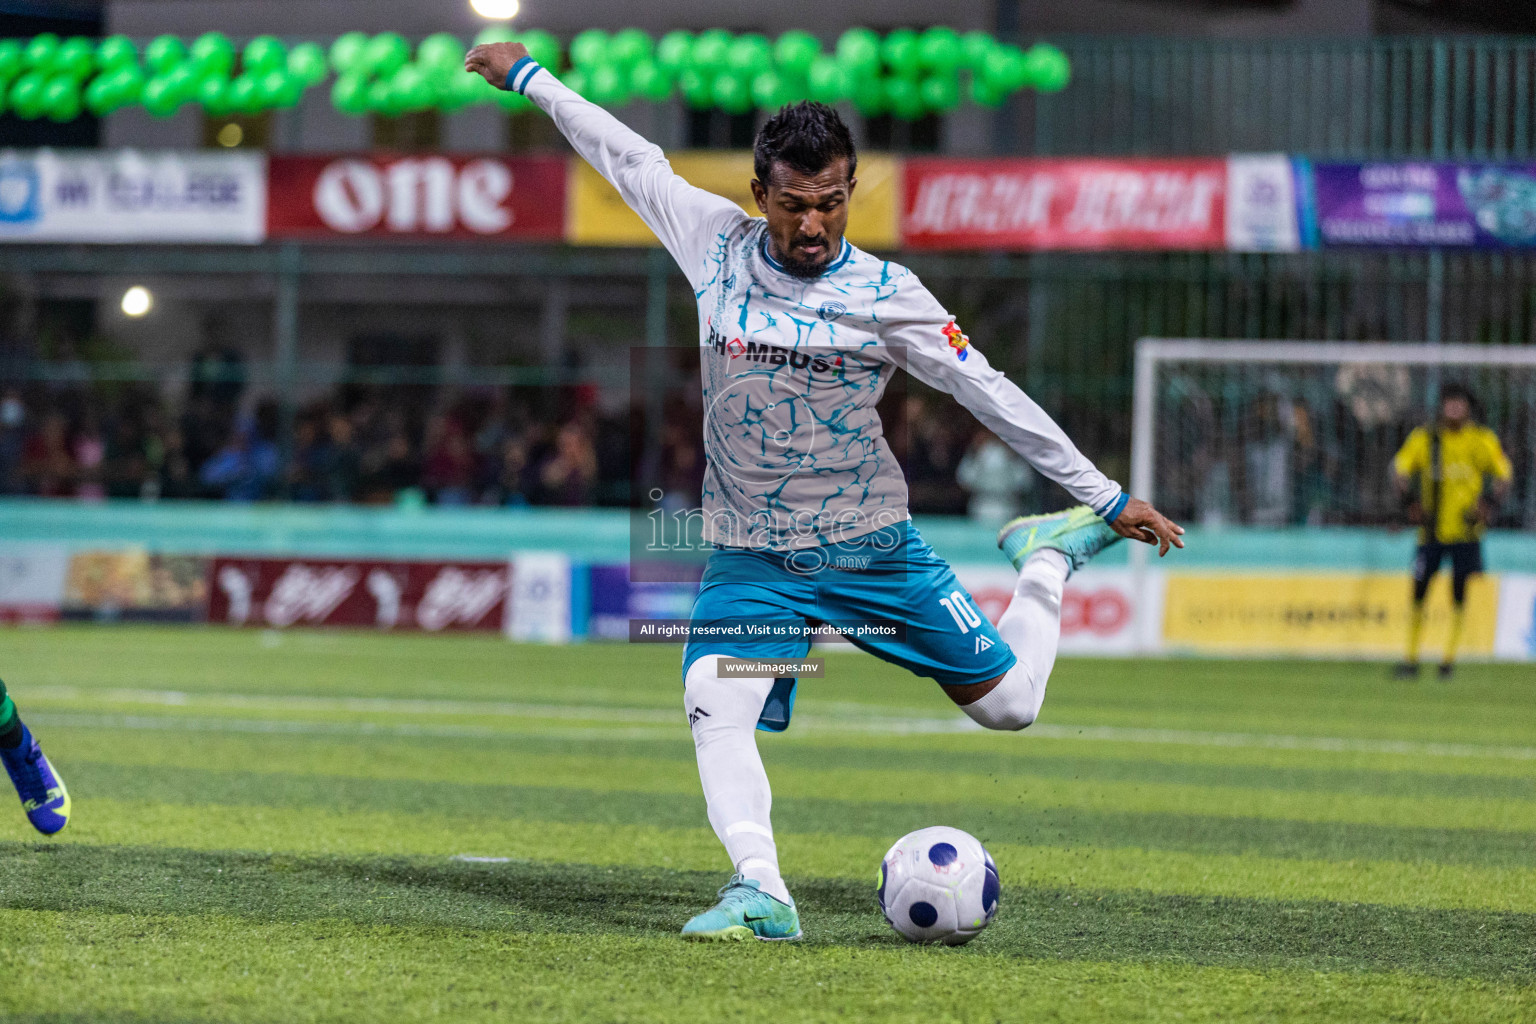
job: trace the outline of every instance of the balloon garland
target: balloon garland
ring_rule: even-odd
[[[828,51],[812,33],[793,29],[774,38],[713,28],[696,34],[675,30],[656,39],[639,29],[581,31],[565,46],[548,32],[496,26],[479,33],[474,43],[517,40],[575,91],[607,107],[680,98],[691,107],[741,114],[806,99],[851,104],[868,117],[887,113],[906,120],[952,111],[965,100],[993,108],[1023,89],[1057,93],[1071,81],[1070,61],[1060,49],[1042,42],[1025,50],[981,32],[959,33],[950,28],[898,29],[882,37],[868,28],[849,28]],[[464,41],[446,32],[429,36],[414,47],[398,33],[347,32],[325,48],[313,41],[290,45],[271,35],[258,36],[239,48],[223,33],[209,32],[188,43],[173,35],[157,36],[142,48],[123,35],[97,40],[44,33],[28,40],[0,39],[0,109],[26,119],[72,120],[87,112],[100,117],[136,105],[157,117],[169,117],[190,105],[217,117],[295,107],[307,91],[329,80],[332,106],[344,114],[393,116],[432,109],[450,113],[473,105],[495,104],[510,112],[531,108],[530,101],[463,72]]]

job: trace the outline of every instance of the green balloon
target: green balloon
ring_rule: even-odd
[[[848,67],[873,70],[879,62],[881,53],[881,43],[879,35],[869,28],[857,27],[848,29],[839,38],[836,49],[837,58]]]
[[[663,69],[675,75],[691,60],[694,41],[693,36],[686,31],[676,30],[667,33],[659,41],[656,47],[655,56],[656,63]]]
[[[43,110],[50,119],[59,122],[67,122],[78,118],[81,113],[81,92],[78,81],[72,75],[58,75],[51,79],[44,88],[43,99]]]
[[[331,98],[333,107],[339,111],[350,116],[359,116],[367,113],[369,109],[369,99],[368,95],[369,83],[364,75],[347,73],[339,76],[332,87]]]
[[[258,113],[261,109],[258,86],[255,78],[248,74],[242,74],[231,81],[226,93],[226,99],[231,111],[252,114]]]
[[[926,110],[919,84],[914,79],[903,77],[895,77],[887,80],[886,85],[887,102],[892,113],[905,120],[914,120],[923,116]]]
[[[94,116],[102,116],[114,110],[114,105],[110,81],[104,76],[97,76],[86,89],[83,96],[85,108]]]
[[[24,67],[24,59],[22,46],[18,40],[10,39],[0,40],[0,82],[8,81],[20,74]]]
[[[712,80],[696,68],[687,67],[678,75],[678,87],[688,105],[695,109],[707,109],[714,104]]]
[[[287,48],[278,38],[268,35],[255,37],[246,46],[242,55],[242,65],[244,71],[262,73],[280,69],[286,64]]]
[[[346,75],[365,70],[359,65],[366,57],[370,42],[368,35],[360,31],[350,31],[337,38],[331,45],[328,55],[331,66],[339,75]]]
[[[193,100],[211,117],[223,117],[231,112],[228,97],[230,82],[223,77],[212,76],[202,79],[197,85]]]
[[[287,61],[287,71],[307,87],[318,84],[326,78],[328,73],[328,64],[324,50],[315,42],[304,42],[296,46],[290,51]]]
[[[562,82],[571,89],[584,97],[588,96],[589,90],[588,77],[586,72],[579,68],[572,68],[561,76]]]
[[[694,41],[689,63],[703,74],[717,70],[725,64],[732,39],[731,34],[723,29],[716,28],[707,30],[699,34]]]
[[[163,76],[157,76],[146,83],[143,90],[142,101],[145,108],[152,116],[159,118],[171,117],[177,111],[181,103],[181,99]]]
[[[203,75],[227,76],[232,70],[234,65],[235,50],[231,41],[220,32],[208,32],[197,38],[193,43],[189,52],[190,59]]]
[[[80,78],[88,76],[96,68],[96,44],[89,38],[78,36],[72,37],[61,44],[54,58],[54,66],[59,73],[70,74]]]
[[[954,29],[942,26],[937,26],[925,30],[919,38],[918,49],[919,63],[929,71],[942,71],[953,72],[959,70],[964,58],[961,38]]]
[[[994,89],[1005,94],[1011,93],[1023,87],[1029,79],[1029,68],[1022,51],[1011,45],[1002,45],[995,49],[981,73],[988,85]]]
[[[280,67],[262,73],[257,79],[257,93],[263,106],[269,108],[290,108],[296,105],[302,97],[303,85],[299,79]]]
[[[997,43],[990,34],[980,31],[970,31],[961,36],[961,50],[962,58],[967,67],[974,70],[984,67]]]
[[[589,29],[578,34],[572,41],[570,48],[570,57],[573,65],[584,70],[588,70],[606,61],[609,47],[609,36],[601,30]]]
[[[387,78],[376,78],[368,85],[368,108],[371,112],[385,116],[396,116],[402,112],[399,104],[399,100],[391,84],[392,80]]]
[[[624,67],[632,67],[642,61],[650,59],[654,52],[654,42],[649,34],[638,28],[626,28],[615,34],[609,42],[608,59]]]
[[[24,54],[26,66],[35,69],[52,67],[60,45],[60,39],[55,33],[45,32],[32,38],[25,47]]]
[[[961,94],[958,78],[951,74],[939,74],[925,78],[921,83],[919,89],[924,106],[930,110],[941,113],[951,111],[960,104]]]
[[[859,75],[854,80],[851,100],[864,117],[879,116],[887,111],[887,97],[884,81],[876,75]]]
[[[637,64],[630,70],[630,86],[635,94],[651,102],[662,102],[671,97],[673,83],[671,74],[654,61],[648,60]]]
[[[776,72],[770,70],[759,72],[751,81],[751,96],[756,107],[765,110],[776,111],[790,101],[784,77]]]
[[[122,107],[141,103],[143,89],[147,80],[143,71],[136,63],[119,67],[104,76],[109,81],[115,107]]]
[[[178,104],[189,100],[196,89],[199,79],[190,62],[184,62],[173,67],[163,75],[158,76],[163,80]]]
[[[915,76],[920,69],[918,48],[919,38],[915,31],[908,29],[897,29],[886,36],[881,47],[881,56],[886,66],[896,75],[906,77]]]
[[[737,114],[745,113],[753,109],[753,98],[751,89],[745,79],[731,72],[722,72],[715,77],[712,84],[712,93],[715,104],[728,113]]]
[[[821,44],[816,37],[803,30],[791,30],[780,35],[774,44],[773,55],[775,63],[781,73],[794,76],[803,76],[808,74],[811,64],[821,52]]]
[[[1069,58],[1058,48],[1049,44],[1040,43],[1033,46],[1024,54],[1025,80],[1041,93],[1054,93],[1062,90],[1070,83],[1071,71]]]
[[[517,37],[508,24],[496,24],[488,26],[475,36],[473,43],[477,46],[505,42],[512,42]]]
[[[820,56],[813,62],[807,79],[810,97],[815,101],[828,104],[835,104],[849,97],[852,86],[852,79],[845,67],[836,59],[826,56]]]
[[[409,62],[411,54],[409,45],[402,35],[386,31],[375,36],[369,41],[364,58],[367,69],[382,78],[390,77],[399,69]]]
[[[625,70],[615,63],[609,62],[595,66],[589,70],[588,77],[590,90],[586,97],[599,104],[606,106],[622,106],[630,100],[629,84]]]
[[[773,51],[767,39],[762,35],[755,33],[746,33],[735,38],[728,48],[726,60],[730,71],[739,76],[750,77],[760,72],[770,70],[773,65]]]
[[[429,36],[422,40],[416,51],[416,63],[421,67],[432,70],[462,66],[466,49],[461,40],[450,33],[440,32]]]
[[[561,48],[559,41],[549,32],[535,29],[519,33],[516,40],[523,43],[536,62],[552,71],[557,70],[560,62]]]
[[[43,109],[43,94],[48,81],[46,74],[39,71],[32,71],[19,78],[10,90],[9,99],[11,109],[22,119],[31,120],[41,116]]]
[[[1006,100],[1007,94],[993,86],[983,77],[978,75],[973,77],[970,84],[969,92],[971,100],[980,106],[994,109],[1000,107]]]
[[[187,49],[178,37],[171,35],[161,35],[152,40],[145,50],[145,61],[149,68],[158,74],[163,74],[186,59]]]

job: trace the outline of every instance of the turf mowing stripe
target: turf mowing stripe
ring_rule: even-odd
[[[651,826],[481,819],[472,816],[300,809],[97,800],[78,804],[74,820],[53,844],[158,845],[204,850],[221,849],[370,856],[462,854],[718,872],[722,879],[730,864],[708,828],[668,829]],[[1103,848],[1070,849],[1002,843],[991,847],[1006,884],[1049,888],[1093,888],[1262,899],[1353,901],[1399,906],[1536,912],[1536,869],[1380,861],[1328,861]],[[780,832],[776,836],[787,873],[862,880],[869,877],[894,835],[878,838]],[[23,839],[25,825],[0,824],[0,838]]]
[[[345,920],[360,924],[473,928],[499,932],[669,935],[700,906],[713,902],[714,875],[526,862],[489,866],[437,859],[305,858],[150,848],[76,846],[48,851],[0,846],[1,900],[7,908],[98,913],[212,915],[264,920]],[[1418,974],[1536,982],[1528,944],[1536,916],[1330,903],[1305,903],[1014,887],[1006,890],[1005,910],[973,954],[1076,960],[1173,961],[1213,966]],[[810,945],[894,946],[898,940],[884,929],[871,886],[846,880],[792,879]]]
[[[960,799],[934,804],[882,804],[802,798],[777,801],[773,822],[780,831],[865,836],[886,840],[917,825],[942,822],[970,831],[985,841],[1076,848],[1099,845],[1216,854],[1251,853],[1267,857],[1337,860],[1371,859],[1536,868],[1536,846],[1526,834],[1491,831],[1391,828],[1193,816],[1048,808],[1021,815],[1010,809],[973,806]],[[130,773],[115,765],[71,761],[68,778],[78,801],[134,800],[151,791],[161,802],[307,808],[320,820],[333,811],[374,811],[462,815],[466,821],[556,819],[573,822],[692,827],[702,825],[702,804],[698,794],[655,794],[481,784],[438,783],[426,787],[415,781],[137,766]]]
[[[440,1019],[464,1022],[523,1020],[565,1024],[763,1019],[765,992],[775,1020],[814,1022],[1070,1021],[1081,1024],[1248,1022],[1448,1021],[1514,1024],[1536,1015],[1536,990],[1519,983],[1381,973],[1365,974],[1017,958],[1005,964],[984,951],[990,935],[960,950],[897,946],[887,940],[858,946],[783,944],[723,947],[680,943],[672,935],[531,935],[449,927],[405,928],[337,920],[267,921],[230,917],[0,911],[0,1013],[11,1019],[73,1020],[110,1018],[131,1024],[196,1019],[265,1022],[300,1017],[365,1022]]]
[[[931,771],[927,769],[824,769],[780,762],[773,772],[774,792],[781,797],[819,797],[835,791],[842,799],[876,802],[949,802],[960,792],[972,804],[1030,809],[1072,806],[1083,810],[1153,812],[1411,827],[1536,831],[1536,802],[1479,797],[1391,797],[1191,785],[1140,781],[1100,782]],[[516,749],[457,751],[450,758],[427,744],[395,744],[386,755],[355,742],[317,744],[283,737],[199,736],[173,744],[132,742],[115,729],[109,742],[99,736],[93,756],[84,745],[59,747],[59,756],[72,752],[124,764],[200,767],[209,763],[250,762],[292,772],[306,769],[324,774],[376,778],[411,778],[426,782],[490,782],[645,792],[698,793],[697,769],[685,762],[635,758],[532,754]],[[280,722],[271,731],[287,731]]]
[[[79,687],[35,687],[27,696],[39,704],[86,701],[95,703],[296,712],[347,712],[410,716],[441,715],[672,724],[680,720],[681,710],[568,704],[335,697],[310,695],[194,694],[183,691],[124,689],[84,690]],[[1032,738],[1096,742],[1400,755],[1410,757],[1480,758],[1536,761],[1536,747],[1359,739],[1346,737],[1132,728],[1039,722],[1028,730]],[[984,732],[983,728],[964,716],[892,716],[875,713],[874,709],[839,704],[795,716],[795,726],[811,732],[838,731],[863,732],[884,736]]]

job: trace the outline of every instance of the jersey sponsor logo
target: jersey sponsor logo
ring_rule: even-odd
[[[844,304],[834,301],[829,301],[821,304],[818,310],[819,317],[824,321],[832,322],[847,313],[847,309]]]
[[[941,331],[946,338],[950,347],[955,350],[957,359],[962,362],[966,360],[968,356],[969,339],[958,327],[955,320],[951,319],[947,325]]]
[[[731,360],[742,359],[749,363],[773,366],[787,366],[793,369],[805,369],[812,373],[830,374],[833,378],[844,378],[846,366],[841,354],[829,358],[769,344],[735,338],[729,339],[711,326],[709,330],[709,344],[717,354],[728,355]]]

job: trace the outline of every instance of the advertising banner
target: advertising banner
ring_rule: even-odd
[[[632,246],[659,245],[657,239],[616,192],[597,172],[582,160],[573,159],[570,171],[569,243],[587,245]],[[886,154],[860,155],[856,176],[858,183],[849,209],[848,240],[867,249],[893,249],[899,244],[898,219],[899,162]],[[749,186],[755,175],[750,151],[682,152],[668,155],[674,171],[697,187],[732,200],[753,216],[760,216]]]
[[[1077,655],[1127,655],[1138,651],[1138,628],[1133,573],[1128,569],[1097,569],[1089,567],[1073,574],[1063,593],[1059,653]],[[973,598],[980,611],[995,624],[1013,598],[1018,573],[1006,567],[956,565],[955,570],[957,577]],[[1142,614],[1155,617],[1160,611],[1156,601],[1150,601]],[[1154,621],[1149,632],[1155,637],[1158,627]],[[1152,581],[1160,588],[1161,574]]]
[[[1502,574],[1499,578],[1499,598],[1498,617],[1494,642],[1494,657],[1511,660],[1536,660],[1536,574]]]
[[[1536,164],[1504,164],[1457,162],[1379,162],[1371,163],[1314,163],[1309,172],[1316,239],[1324,246],[1530,247],[1536,244]]]
[[[311,238],[478,239],[559,241],[565,234],[566,159],[559,157],[531,157],[419,155],[401,156],[357,155],[353,156],[273,156],[270,162],[268,232],[271,238]]]
[[[0,548],[0,623],[38,623],[54,621],[59,617],[64,598],[69,566],[68,550],[61,545],[29,544]]]
[[[501,630],[507,604],[509,572],[505,562],[421,562],[327,559],[217,558],[209,566],[209,622],[281,628],[292,626],[342,626],[429,631]]]
[[[266,231],[266,160],[263,154],[229,152],[27,151],[0,151],[0,242],[151,243],[260,243]]]
[[[1230,155],[1227,161],[1226,248],[1236,252],[1297,252],[1302,246],[1296,167],[1291,158],[1283,154]]]
[[[1405,573],[1228,575],[1170,574],[1167,581],[1163,625],[1164,646],[1171,653],[1235,653],[1401,657],[1406,645],[1411,591]],[[1469,582],[1465,628],[1461,649],[1470,656],[1493,654],[1499,583],[1495,577],[1477,576]],[[1433,581],[1427,599],[1422,649],[1432,658],[1444,646],[1450,619],[1449,581],[1443,573]]]
[[[568,643],[574,635],[573,612],[573,567],[570,557],[560,552],[529,552],[516,555],[512,562],[513,583],[509,608],[505,617],[504,628],[509,639],[529,642]]]
[[[966,160],[928,158],[905,161],[902,233],[905,246],[916,249],[1089,249],[1218,250],[1226,247],[1226,197],[1227,163],[1224,159],[1012,159]]]
[[[699,588],[697,583],[637,582],[631,580],[628,566],[622,565],[595,565],[589,567],[589,605],[586,634],[593,639],[626,640],[630,637],[630,620],[683,620],[690,616],[694,600]]]
[[[207,561],[203,556],[153,553],[142,548],[78,551],[70,556],[62,613],[65,619],[187,622],[203,620],[207,606]]]

